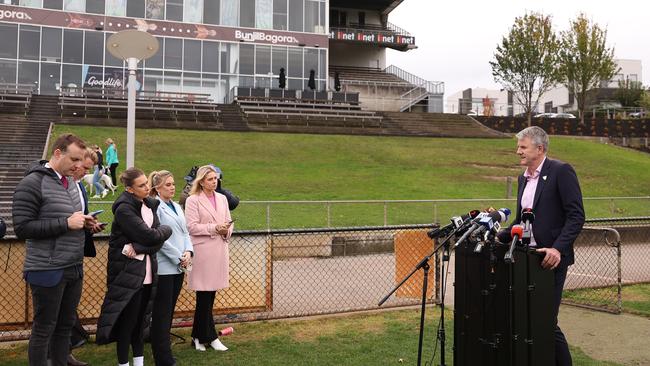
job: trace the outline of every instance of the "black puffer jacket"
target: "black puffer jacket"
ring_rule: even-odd
[[[152,301],[155,295],[155,287],[157,280],[157,266],[156,253],[172,233],[171,228],[160,224],[156,211],[160,201],[150,198],[144,199],[144,204],[153,211],[153,223],[151,228],[143,221],[141,214],[142,202],[127,192],[123,192],[113,205],[112,209],[114,216],[109,243],[107,271],[107,289],[97,327],[96,344],[106,344],[116,341],[115,331],[120,314],[137,291],[142,288],[146,270],[146,260],[130,259],[121,253],[125,244],[132,244],[136,252],[150,255],[153,278],[153,285],[149,303],[146,312],[151,312]]]

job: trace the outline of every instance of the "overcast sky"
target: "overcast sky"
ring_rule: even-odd
[[[467,1],[451,0],[444,1],[430,0],[405,0],[388,16],[390,22],[408,31],[415,36],[418,48],[404,53],[388,49],[387,66],[393,64],[428,80],[445,82],[445,97],[464,89],[472,87],[500,88],[493,80],[489,63],[492,59],[496,46],[507,33],[516,17],[532,11],[541,12],[552,16],[554,29],[558,31],[568,29],[569,21],[582,11],[600,25],[607,28],[607,45],[615,47],[615,59],[642,59],[642,77],[644,86],[650,85],[650,29],[647,24],[650,17],[650,4],[646,1],[619,0],[614,2],[575,0],[490,0],[486,1],[474,0]]]

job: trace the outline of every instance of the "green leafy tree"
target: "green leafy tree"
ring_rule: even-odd
[[[644,92],[644,89],[641,82],[635,81],[631,81],[627,79],[625,80],[618,80],[618,88],[614,93],[614,97],[620,102],[623,107],[638,107],[640,99]]]
[[[528,125],[531,125],[532,113],[536,108],[542,95],[556,85],[559,80],[559,76],[557,71],[559,42],[552,28],[551,17],[538,13],[531,13],[515,19],[513,26],[508,33],[497,46],[494,56],[494,60],[490,62],[494,79],[498,83],[505,89],[511,92],[517,103],[521,106],[528,117]]]
[[[584,14],[580,14],[577,18],[570,23],[570,29],[561,33],[560,64],[560,73],[562,81],[569,91],[575,95],[581,122],[584,123],[584,113],[588,99],[589,91],[598,88],[602,81],[610,81],[619,69],[614,60],[614,49],[606,46],[607,31],[594,22],[588,19]]]
[[[646,112],[650,111],[650,90],[645,90],[642,94],[638,103],[640,107],[644,108]]]

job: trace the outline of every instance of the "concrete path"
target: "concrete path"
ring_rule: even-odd
[[[560,309],[559,324],[565,334],[570,345],[579,347],[588,355],[595,359],[614,362],[629,366],[645,366],[650,365],[650,319],[638,316],[623,314],[617,315],[589,310],[566,305],[562,305]]]

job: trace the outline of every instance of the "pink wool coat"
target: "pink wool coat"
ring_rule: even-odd
[[[189,273],[189,288],[196,291],[214,291],[229,287],[229,252],[228,241],[232,233],[234,224],[230,226],[228,234],[225,238],[215,232],[216,225],[229,222],[231,218],[226,196],[215,192],[216,200],[216,211],[204,192],[187,197],[185,205],[185,214],[187,225],[194,251],[192,263],[193,270]]]

